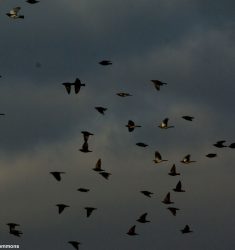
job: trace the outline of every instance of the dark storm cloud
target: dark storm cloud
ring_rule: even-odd
[[[67,240],[79,240],[83,242],[82,249],[118,249],[183,249],[231,249],[233,242],[231,232],[234,226],[230,218],[233,214],[234,201],[227,202],[233,195],[233,154],[230,149],[218,150],[211,145],[222,138],[231,141],[235,138],[233,109],[234,103],[234,50],[234,3],[230,1],[144,1],[140,0],[127,2],[113,1],[61,1],[43,1],[33,6],[21,1],[1,1],[0,25],[1,29],[0,66],[0,108],[6,115],[0,119],[0,154],[2,202],[2,222],[15,221],[20,223],[24,232],[22,240],[14,239],[21,244],[21,249],[68,249]],[[181,175],[186,193],[182,196],[172,193],[172,198],[181,209],[179,215],[174,219],[160,202],[167,192],[178,183],[166,175],[174,162]],[[147,227],[137,226],[139,237],[132,239],[125,234],[141,213],[149,212],[151,222]],[[67,94],[62,83],[66,81],[73,82],[78,76],[86,85],[77,96]],[[83,141],[80,130],[87,130],[96,134],[88,140],[93,153],[86,155],[78,151]],[[25,20],[11,20],[4,14],[16,5],[21,5]],[[112,174],[108,182],[92,170],[98,158],[102,158],[103,168]],[[157,167],[153,162],[155,150],[159,150],[169,162]],[[170,124],[176,125],[174,129],[165,132],[157,127],[165,117],[170,117]],[[83,210],[84,205],[99,207],[91,220],[87,221]],[[182,237],[179,231],[188,222],[196,233],[188,238]],[[181,167],[180,160],[189,152],[196,161],[195,165]],[[55,204],[62,202],[72,206],[61,216],[57,215]],[[130,134],[125,126],[130,118],[142,126]],[[51,171],[65,171],[62,182],[58,184],[49,173]],[[158,79],[169,83],[157,92],[150,80]],[[154,192],[153,198],[148,200],[138,192],[145,189]],[[94,106],[103,106],[109,108],[104,116],[95,111]],[[103,67],[97,63],[104,59],[113,60],[113,66]],[[134,96],[126,98],[115,96],[118,91],[128,91]],[[2,224],[3,240],[12,242],[12,238]],[[75,190],[80,187],[91,188],[91,192],[84,196]],[[196,120],[190,123],[181,119],[181,115],[194,115]],[[211,152],[218,152],[218,159],[208,160],[204,155]],[[145,151],[134,144],[141,141],[150,145]],[[41,68],[36,67],[37,62],[41,62]],[[220,243],[217,238],[224,238]]]

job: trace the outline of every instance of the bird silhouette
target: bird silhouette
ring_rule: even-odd
[[[71,92],[71,87],[74,86],[74,88],[75,94],[79,93],[81,86],[85,86],[85,84],[82,84],[79,78],[76,78],[74,83],[66,82],[62,83],[66,89],[67,93],[70,94]]]
[[[86,85],[82,83],[81,82],[79,78],[76,78],[74,84],[74,88],[75,94],[78,94],[80,90],[81,87]]]
[[[108,60],[103,60],[99,62],[99,64],[104,66],[111,65],[112,65],[112,62]]]
[[[167,84],[168,83],[165,83],[159,80],[151,80],[151,82],[155,85],[153,86],[157,89],[156,90],[160,91],[160,87]]]
[[[81,188],[77,189],[78,191],[83,192],[89,192],[91,190],[89,189],[84,188]]]
[[[79,246],[81,243],[77,241],[68,241],[68,243],[72,245],[75,249],[79,250]]]
[[[152,192],[144,190],[145,191],[140,191],[141,193],[150,198],[152,198],[150,197],[154,194]]]
[[[228,146],[233,149],[234,147],[235,149],[235,143],[232,143]]]
[[[96,167],[92,169],[95,171],[100,172],[105,171],[101,168],[102,162],[100,158],[99,158],[95,166]]]
[[[214,144],[213,145],[218,148],[221,148],[228,147],[223,144],[227,141],[223,140],[220,140],[222,141],[218,141]]]
[[[104,172],[99,172],[99,174],[103,177],[108,180],[111,174],[111,173],[106,172],[102,171]]]
[[[171,212],[173,216],[176,216],[176,214],[179,209],[180,208],[172,207],[168,207],[167,209]]]
[[[179,181],[176,186],[173,190],[176,192],[184,192],[186,191],[182,189],[182,185],[181,181]]]
[[[88,142],[86,140],[83,144],[81,149],[79,149],[81,152],[86,153],[93,152],[89,150]]]
[[[136,226],[135,225],[131,227],[127,233],[127,234],[131,236],[138,235],[135,231]]]
[[[7,13],[5,14],[11,18],[16,19],[20,18],[23,19],[24,19],[24,15],[18,15],[18,13],[21,9],[21,7],[16,7],[12,9],[12,11],[11,9],[9,13]]]
[[[175,203],[171,201],[170,197],[170,193],[169,191],[163,200],[162,203],[167,204],[172,204]]]
[[[100,106],[97,107],[95,107],[96,110],[103,115],[106,114],[104,112],[108,109]]]
[[[142,127],[139,125],[135,125],[135,123],[131,120],[129,120],[127,125],[125,126],[127,127],[129,132],[131,132],[137,127]]]
[[[62,83],[62,86],[63,84],[68,94],[72,93],[71,92],[71,87],[73,84],[74,83],[64,82],[66,83]]]
[[[70,207],[70,206],[63,204],[56,204],[56,205],[58,208],[58,213],[61,214],[64,210],[66,208]]]
[[[120,92],[116,94],[121,97],[125,97],[132,96],[131,94],[124,92]]]
[[[65,172],[50,172],[50,174],[52,174],[57,181],[61,181],[61,174],[65,174]]]
[[[89,136],[94,135],[94,134],[87,131],[81,131],[81,133],[82,133],[84,138],[84,142],[88,142]]]
[[[145,223],[150,222],[150,221],[146,219],[147,215],[147,213],[142,214],[139,218],[139,219],[136,220],[141,223]]]
[[[141,147],[147,147],[148,145],[144,143],[140,142],[135,144],[138,146]]]
[[[27,0],[26,2],[30,3],[31,4],[35,4],[39,2],[40,1],[34,0]]]
[[[210,153],[206,155],[206,157],[211,158],[213,158],[217,156],[217,154],[215,153]]]
[[[182,118],[188,121],[193,121],[194,117],[190,116],[182,116]]]
[[[180,173],[177,173],[175,164],[173,164],[172,168],[171,168],[169,173],[168,174],[168,175],[175,176],[180,175]]]
[[[164,162],[169,160],[163,160],[161,154],[157,151],[155,151],[155,159],[153,160],[155,163],[159,163]]]
[[[190,229],[189,225],[187,225],[181,230],[180,230],[183,234],[188,233],[194,232]]]
[[[16,223],[8,223],[5,225],[9,226],[9,231],[16,229],[14,228],[21,225],[18,224]]]
[[[189,154],[185,156],[181,162],[185,164],[189,164],[195,162],[197,161],[193,161],[189,158],[191,158],[191,155]]]
[[[86,217],[90,217],[94,210],[97,210],[97,208],[91,207],[85,207],[86,213]]]
[[[165,118],[158,127],[162,129],[165,129],[174,128],[174,126],[168,126],[168,123],[169,119],[167,118]]]
[[[9,231],[9,233],[15,236],[20,237],[23,233],[21,231],[14,229],[13,229]]]

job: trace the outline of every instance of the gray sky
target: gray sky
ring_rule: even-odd
[[[82,241],[81,249],[116,250],[171,250],[176,249],[189,250],[229,250],[235,248],[233,233],[235,229],[234,211],[235,205],[234,198],[234,152],[231,148],[219,149],[212,146],[218,140],[226,140],[226,146],[235,141],[234,88],[235,75],[234,66],[235,59],[234,14],[234,1],[166,0],[129,0],[125,2],[110,0],[66,0],[50,0],[31,5],[23,1],[1,1],[0,2],[0,22],[1,38],[0,45],[0,112],[7,114],[0,119],[0,185],[1,205],[0,244],[19,244],[23,250],[55,249],[60,250],[73,249],[66,242],[70,240]],[[77,76],[87,85],[77,94],[67,95],[61,83],[74,81]],[[180,210],[174,218],[161,202],[168,191],[172,193],[172,199]],[[78,151],[83,142],[81,130],[87,130],[96,134],[88,140],[92,153],[84,154]],[[92,170],[98,158],[102,158],[103,168],[112,174],[108,182]],[[26,15],[24,20],[12,20],[4,14],[15,6],[21,6],[21,14]],[[8,234],[7,222],[19,223],[24,234],[19,238]],[[153,162],[155,149],[159,151],[169,161],[156,166]],[[163,130],[158,128],[159,123],[168,116],[175,129]],[[158,93],[149,80],[158,79],[168,83]],[[125,126],[130,119],[142,126],[130,134]],[[66,171],[60,184],[50,175],[49,171]],[[184,167],[179,161],[188,153],[196,163]],[[166,175],[174,162],[181,174],[179,178]],[[71,205],[63,214],[58,215],[56,206],[57,202]],[[146,211],[151,222],[143,225],[137,222],[138,217]],[[98,208],[90,218],[85,217],[84,206],[93,206]],[[171,191],[180,179],[186,192],[181,194]],[[189,223],[194,233],[183,236],[179,230]],[[104,117],[95,110],[95,105],[109,108]],[[112,60],[113,66],[104,67],[97,63],[103,59]],[[155,193],[150,200],[139,193],[147,189]],[[139,236],[129,237],[126,233],[134,225]],[[115,95],[121,91],[132,93],[133,97],[121,98]],[[193,123],[182,120],[181,115],[195,115]],[[92,190],[86,195],[75,190],[80,187],[87,187]],[[135,146],[136,142],[146,142],[150,147],[142,148]],[[204,156],[209,153],[218,153],[218,158],[209,159]],[[42,65],[36,68],[37,61]]]

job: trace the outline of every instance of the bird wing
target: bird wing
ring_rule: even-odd
[[[155,151],[155,159],[158,160],[162,160],[161,154],[157,151]]]
[[[10,9],[10,14],[16,14],[20,11],[21,7],[17,7],[13,8],[11,11]]]
[[[135,123],[131,120],[129,120],[128,123],[129,126],[135,126]]]
[[[176,186],[177,191],[178,190],[181,190],[182,186],[181,181],[179,181]]]

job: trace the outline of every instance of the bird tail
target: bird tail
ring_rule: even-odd
[[[24,15],[20,15],[18,18],[24,19]]]

